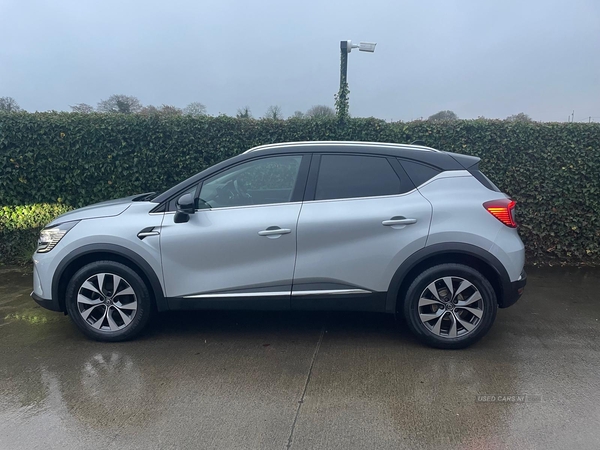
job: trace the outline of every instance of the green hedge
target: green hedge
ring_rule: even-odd
[[[439,149],[481,156],[482,169],[502,189],[518,201],[517,209],[521,235],[526,244],[529,263],[542,264],[600,265],[600,124],[552,123],[519,123],[490,120],[439,122],[422,121],[389,123],[375,119],[350,119],[345,127],[340,127],[335,120],[242,120],[228,117],[206,118],[60,113],[13,113],[0,115],[0,206],[58,203],[75,207],[103,200],[142,192],[163,190],[211,165],[256,145],[276,142],[308,140],[357,140],[407,143],[420,139]]]
[[[44,226],[56,217],[72,209],[66,205],[56,204],[34,204],[25,206],[4,206],[0,208],[0,262],[23,263],[29,261],[35,249],[39,232],[43,226]]]

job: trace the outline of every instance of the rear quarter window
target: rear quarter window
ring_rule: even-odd
[[[399,159],[399,161],[410,178],[417,187],[434,177],[441,172],[441,169],[430,165],[410,160]]]

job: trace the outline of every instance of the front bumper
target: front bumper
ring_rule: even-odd
[[[45,299],[32,292],[30,295],[37,304],[49,310],[54,311],[61,312],[62,310],[59,304],[58,300],[49,299]]]
[[[510,283],[509,289],[504,293],[504,300],[500,306],[501,308],[505,308],[510,306],[517,302],[521,296],[524,290],[525,286],[527,282],[527,276],[525,271],[523,270],[518,280]]]

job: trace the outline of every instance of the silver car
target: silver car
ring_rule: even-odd
[[[187,309],[344,310],[383,312],[402,315],[407,325],[422,342],[440,348],[463,348],[484,336],[494,322],[497,310],[515,304],[525,287],[524,246],[517,232],[514,216],[515,202],[502,193],[478,168],[479,158],[440,151],[425,146],[358,142],[299,142],[260,146],[205,170],[160,194],[144,194],[85,207],[60,216],[42,230],[34,260],[34,300],[45,308],[66,313],[88,338],[106,341],[121,341],[139,335],[155,312]]]

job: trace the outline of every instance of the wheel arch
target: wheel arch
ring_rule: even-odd
[[[499,306],[503,307],[505,293],[510,292],[510,279],[507,271],[499,260],[489,252],[471,244],[461,243],[442,243],[425,247],[411,255],[397,270],[393,277],[389,287],[386,302],[386,313],[396,313],[403,300],[402,296],[407,290],[410,284],[418,274],[430,267],[445,263],[458,263],[467,265],[481,272],[488,280],[494,289]]]
[[[168,304],[163,292],[161,284],[157,275],[150,265],[140,256],[134,252],[124,247],[113,244],[89,244],[81,247],[68,254],[59,264],[54,274],[52,281],[52,298],[58,299],[60,310],[66,313],[65,300],[66,289],[69,281],[76,271],[87,264],[95,261],[106,260],[118,262],[128,266],[138,274],[144,281],[147,285],[156,305],[158,311],[163,311],[168,309]]]

